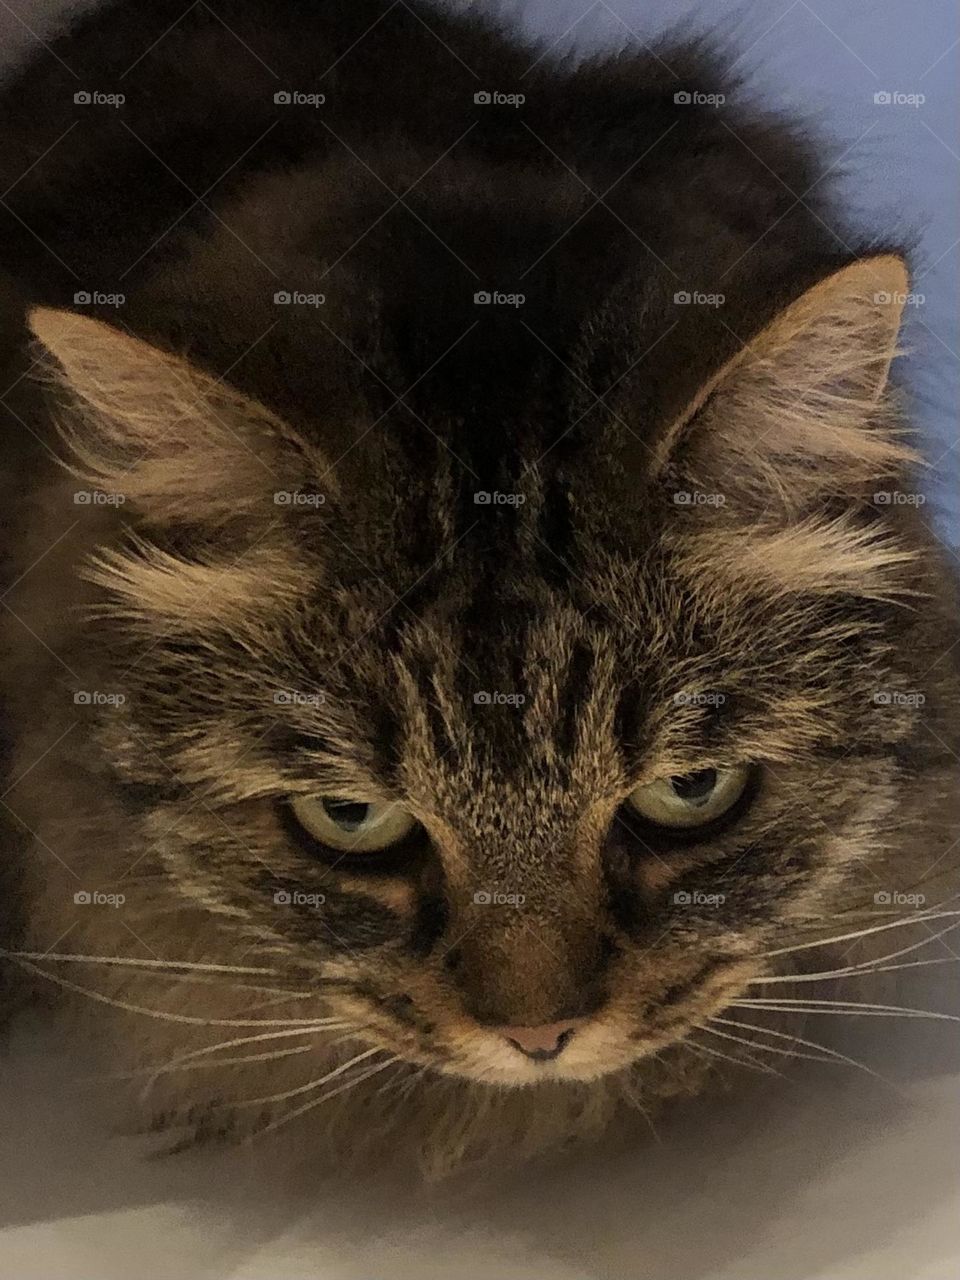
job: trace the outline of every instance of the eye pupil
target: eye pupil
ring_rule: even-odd
[[[324,798],[322,802],[324,810],[330,819],[346,832],[354,832],[364,825],[367,819],[370,808],[369,804],[334,798]]]
[[[670,782],[675,794],[681,799],[694,802],[706,799],[715,789],[717,781],[717,771],[713,769],[705,769],[685,775],[671,776]]]

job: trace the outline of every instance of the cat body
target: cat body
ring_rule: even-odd
[[[8,277],[9,421],[17,517],[6,601],[9,662],[12,970],[65,989],[80,1027],[108,1023],[129,1072],[148,1081],[147,1115],[191,1136],[322,1130],[333,1152],[401,1135],[430,1169],[590,1139],[668,1095],[699,1090],[720,1060],[703,1027],[749,988],[808,959],[830,935],[903,922],[875,894],[925,890],[931,909],[953,892],[950,742],[956,713],[955,602],[933,537],[910,504],[878,504],[876,493],[911,490],[914,458],[888,374],[908,275],[896,245],[860,241],[839,219],[817,151],[794,129],[755,110],[711,53],[692,41],[571,65],[480,19],[416,5],[236,3],[217,7],[107,5],[37,56],[4,91],[2,266]],[[404,828],[391,846],[332,854],[303,815],[316,798],[395,820]],[[734,797],[709,823],[671,825],[692,780]],[[896,949],[882,928],[860,940],[862,962]]]

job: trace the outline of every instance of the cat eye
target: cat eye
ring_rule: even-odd
[[[309,834],[326,847],[349,854],[375,853],[386,850],[402,841],[416,826],[416,820],[397,802],[362,801],[344,797],[322,796],[299,796],[291,798],[290,809],[299,823]]]
[[[720,769],[708,768],[685,774],[668,776],[636,788],[627,799],[627,807],[657,826],[679,830],[689,830],[704,826],[722,817],[731,810],[744,793],[751,776],[751,770],[748,764]]]

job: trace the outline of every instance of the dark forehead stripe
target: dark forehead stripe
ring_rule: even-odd
[[[593,675],[596,657],[593,648],[584,641],[578,641],[573,647],[568,667],[566,683],[561,699],[556,735],[556,745],[568,758],[574,756],[579,740],[579,733],[583,712],[593,693]]]
[[[625,773],[629,775],[636,772],[642,758],[644,747],[644,729],[650,713],[650,688],[635,675],[624,685],[617,702],[614,717],[614,730]]]

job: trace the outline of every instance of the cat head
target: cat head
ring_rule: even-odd
[[[917,691],[917,600],[927,572],[921,542],[898,506],[881,501],[911,461],[886,386],[907,279],[900,259],[885,255],[857,260],[812,283],[691,389],[659,389],[656,412],[640,413],[657,374],[657,356],[628,371],[571,426],[550,439],[527,433],[476,471],[452,414],[431,421],[398,400],[389,424],[361,416],[325,432],[274,411],[176,357],[91,319],[42,309],[32,313],[74,467],[95,492],[125,499],[85,572],[100,605],[88,629],[90,659],[126,700],[97,721],[93,740],[129,810],[129,845],[151,851],[159,882],[245,946],[262,947],[312,984],[373,1043],[443,1072],[501,1084],[599,1077],[679,1040],[764,970],[782,935],[835,909],[837,896],[885,841],[885,823],[903,785],[902,756],[915,731],[915,705],[892,697]],[[602,324],[585,327],[575,367],[588,369]]]

